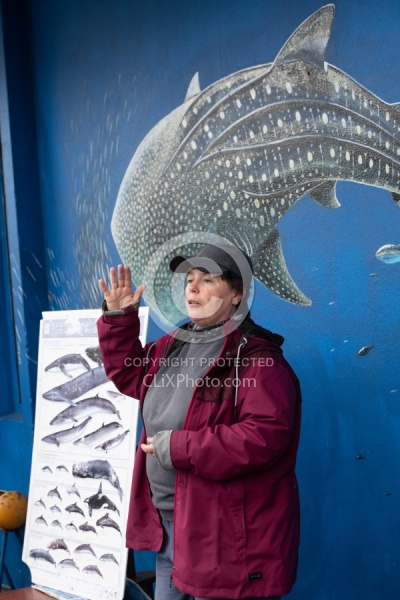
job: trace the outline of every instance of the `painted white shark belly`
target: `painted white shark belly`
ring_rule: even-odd
[[[354,181],[387,189],[396,201],[400,203],[400,114],[397,106],[385,103],[341,71],[325,62],[325,53],[334,13],[334,5],[327,5],[309,17],[291,36],[273,63],[250,68],[231,75],[200,91],[196,76],[192,82],[185,103],[161,121],[142,142],[133,158],[122,182],[112,221],[112,231],[122,259],[131,266],[135,283],[142,282],[149,266],[158,271],[153,296],[145,297],[151,306],[157,306],[171,321],[180,317],[171,298],[170,286],[171,276],[166,259],[158,268],[156,250],[173,236],[193,232],[208,232],[222,235],[240,246],[252,256],[256,278],[280,297],[294,303],[307,305],[312,303],[298,288],[287,271],[276,226],[293,204],[307,193],[321,205],[331,208],[339,207],[335,192],[336,180]],[[199,235],[194,233],[189,242],[195,243]]]

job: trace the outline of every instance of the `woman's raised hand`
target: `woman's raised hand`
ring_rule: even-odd
[[[110,289],[102,278],[99,281],[99,285],[104,295],[107,305],[108,310],[111,311],[125,308],[126,307],[139,301],[145,288],[144,284],[139,285],[135,292],[132,289],[132,285],[130,268],[127,266],[119,265],[117,270],[113,267],[110,268]]]

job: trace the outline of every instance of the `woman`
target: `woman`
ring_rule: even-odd
[[[138,338],[140,325],[137,312],[144,285],[133,292],[129,267],[110,268],[111,287],[99,282],[105,297],[104,312],[98,323],[100,345],[107,375],[123,393],[140,399],[144,424],[143,433],[134,468],[126,541],[129,548],[157,551],[156,578],[156,600],[177,600],[278,598],[290,592],[296,577],[299,537],[299,505],[295,466],[300,426],[301,399],[299,381],[281,353],[282,337],[258,326],[250,319],[245,298],[251,278],[251,259],[235,247],[206,246],[194,257],[175,257],[170,264],[171,270],[186,272],[185,301],[190,323],[142,348]]]

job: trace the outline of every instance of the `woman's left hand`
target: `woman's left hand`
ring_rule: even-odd
[[[155,457],[153,442],[153,437],[148,437],[147,439],[147,443],[145,444],[141,444],[141,449],[146,453],[154,457]]]

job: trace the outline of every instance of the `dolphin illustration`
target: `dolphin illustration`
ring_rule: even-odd
[[[314,13],[297,28],[271,63],[248,68],[228,76],[200,91],[197,73],[191,83],[184,103],[158,123],[141,142],[128,167],[120,187],[111,223],[112,233],[122,260],[131,266],[134,283],[145,282],[146,273],[156,272],[154,291],[143,294],[147,303],[172,321],[180,318],[170,293],[172,276],[168,269],[169,255],[161,258],[156,252],[171,238],[185,236],[192,244],[204,242],[204,231],[218,235],[236,244],[252,256],[255,277],[276,295],[297,305],[310,305],[311,301],[300,291],[288,272],[282,251],[277,224],[297,201],[307,194],[319,204],[328,208],[340,207],[335,190],[337,180],[353,181],[387,189],[399,205],[400,201],[400,114],[397,104],[387,104],[340,70],[324,61],[334,15],[334,5],[328,4]],[[193,245],[185,244],[174,252],[193,252]]]

